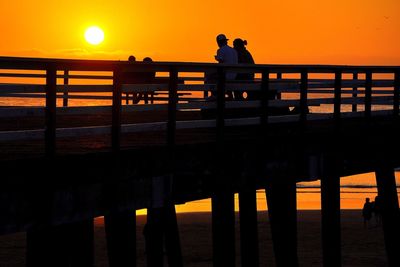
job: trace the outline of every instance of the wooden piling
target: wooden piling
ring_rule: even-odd
[[[59,225],[33,229],[27,232],[27,243],[26,266],[31,267],[42,266],[46,267],[55,266],[68,267],[72,266],[77,267],[89,267],[94,266],[94,247],[93,222],[92,218],[87,220]]]
[[[235,225],[234,202],[234,194],[227,191],[219,191],[214,194],[212,198],[212,226],[213,248],[213,267],[231,267],[235,266]]]
[[[255,267],[259,266],[259,254],[258,235],[257,212],[256,190],[253,188],[247,188],[240,191],[239,194],[239,209],[240,231],[240,238],[241,260],[241,266],[246,267]]]
[[[175,206],[171,204],[164,207],[164,222],[165,228],[164,232],[165,238],[165,247],[167,256],[168,266],[172,267],[183,267],[183,262],[181,250],[180,239],[175,207]]]
[[[150,267],[162,267],[164,264],[164,251],[163,244],[164,240],[163,229],[163,208],[147,208],[147,221],[144,227],[144,231],[145,243],[147,266]]]
[[[182,267],[183,265],[178,226],[177,222],[175,206],[170,203],[164,207],[150,208],[147,211],[147,222],[144,231],[146,249],[147,263],[147,267],[160,267],[164,265],[164,250],[165,250],[168,266],[173,267]]]
[[[389,267],[400,266],[400,258],[398,246],[398,243],[400,239],[400,215],[398,198],[394,170],[389,164],[382,163],[375,171],[378,190],[378,194],[381,207],[382,223],[383,231]]]
[[[323,173],[321,179],[321,217],[322,240],[323,262],[323,267],[341,267],[341,236],[340,213],[340,177],[338,171],[339,166],[336,157],[325,157],[323,160]]]
[[[278,181],[270,181],[266,189],[266,193],[269,218],[270,219],[271,231],[276,264],[277,267],[289,266],[293,267],[298,266],[297,241],[297,221],[296,198],[296,184],[294,180],[288,179],[281,179]]]
[[[136,266],[136,214],[135,210],[128,210],[130,211],[118,212],[114,212],[104,217],[105,228],[107,244],[107,249],[109,264],[110,267],[130,266]]]

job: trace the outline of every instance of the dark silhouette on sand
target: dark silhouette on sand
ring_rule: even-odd
[[[364,221],[364,227],[365,227],[369,226],[370,220],[372,216],[373,208],[371,201],[370,203],[370,198],[366,198],[365,201],[364,206],[363,204],[362,214]]]

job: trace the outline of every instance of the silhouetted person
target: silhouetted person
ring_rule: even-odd
[[[238,57],[238,63],[241,64],[255,64],[254,60],[251,54],[247,49],[246,47],[247,43],[247,41],[240,38],[236,38],[233,42],[233,46],[237,53]],[[251,82],[254,81],[254,72],[241,72],[236,74],[236,80],[241,81],[247,82]],[[247,99],[251,100],[256,99],[260,99],[260,92],[252,91],[248,91],[247,94]],[[243,92],[237,91],[234,94],[236,100],[242,100],[243,98]]]
[[[155,73],[153,72],[139,72],[132,71],[128,72],[124,72],[123,75],[123,83],[130,84],[147,84],[152,83],[153,79],[154,81]],[[129,99],[129,95],[132,94],[131,100],[132,99],[132,104],[138,104],[143,98],[146,104],[148,103],[148,98],[149,92],[145,91],[138,91],[140,92],[126,93],[126,103],[128,104]],[[137,62],[135,57],[131,55],[128,59],[129,62],[133,63]],[[152,62],[152,59],[149,57],[145,57],[147,58],[144,58],[143,62]]]
[[[381,204],[379,196],[376,196],[372,206],[373,206],[373,213],[376,221],[376,225],[379,226],[381,223]]]
[[[370,220],[372,216],[373,209],[372,204],[370,201],[370,198],[366,198],[365,201],[364,206],[363,204],[362,214],[364,221],[364,227],[367,227],[369,224]]]
[[[135,62],[136,61],[136,57],[132,55],[130,55],[128,59],[129,62]]]
[[[151,84],[154,82],[155,78],[155,72],[141,72],[140,75],[141,75],[144,82],[144,83]],[[142,92],[142,95],[141,95],[144,99],[144,100],[147,105],[149,96],[150,95],[153,102],[154,92]],[[143,62],[149,63],[153,62],[152,58],[148,57],[143,58]]]
[[[215,60],[219,63],[226,64],[237,64],[238,62],[238,58],[236,50],[229,46],[228,44],[228,40],[224,34],[221,34],[217,35],[216,40],[218,47],[219,47],[215,56],[214,55]],[[209,83],[216,83],[218,78],[216,73],[206,73],[206,82]],[[236,73],[234,72],[226,72],[226,76],[225,77],[227,82],[232,81],[234,81],[236,77]],[[232,92],[228,92],[228,100],[233,98]],[[214,93],[212,91],[212,96],[216,97],[215,96]]]

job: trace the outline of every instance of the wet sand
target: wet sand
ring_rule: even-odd
[[[343,266],[383,267],[387,266],[382,229],[380,226],[376,227],[374,217],[369,227],[364,228],[360,210],[342,210],[342,260]],[[178,213],[178,220],[184,262],[184,266],[196,267],[205,266],[212,266],[211,219],[211,213]],[[309,211],[301,210],[298,214],[298,249],[300,266],[308,267],[313,266],[322,266],[320,211],[316,210]],[[25,232],[0,236],[0,267],[25,267]],[[260,266],[275,266],[268,217],[267,212],[259,212],[258,217],[259,222],[260,256]],[[108,267],[104,228],[102,219],[95,219],[95,267]],[[145,261],[144,240],[142,232],[146,217],[145,215],[139,215],[137,225],[137,247],[138,266],[146,266]],[[239,243],[239,232],[237,231],[236,240],[237,254],[237,266],[240,266]],[[239,229],[239,222],[237,222],[237,230]]]

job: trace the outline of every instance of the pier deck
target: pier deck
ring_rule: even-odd
[[[12,58],[2,57],[0,62],[0,164],[2,171],[0,233],[28,231],[29,266],[44,262],[37,248],[57,247],[57,242],[48,235],[46,244],[39,238],[58,226],[80,223],[83,236],[71,242],[85,242],[86,256],[81,260],[91,262],[90,227],[94,217],[105,216],[111,266],[121,259],[134,263],[134,257],[125,251],[134,248],[134,236],[125,235],[134,224],[133,210],[147,208],[150,215],[148,219],[158,230],[168,228],[164,235],[172,266],[181,266],[180,246],[174,204],[205,198],[212,198],[214,266],[234,266],[233,221],[233,193],[239,193],[242,229],[242,262],[248,266],[257,266],[257,237],[254,214],[255,189],[266,189],[277,266],[297,266],[296,217],[296,183],[300,181],[321,180],[324,266],[340,266],[340,176],[376,171],[379,192],[385,208],[383,214],[386,247],[390,266],[397,266],[399,260],[395,252],[399,231],[398,199],[394,182],[394,168],[400,166],[398,137],[400,133],[399,112],[400,67],[359,66],[251,65],[234,65],[160,62],[131,64],[127,62]],[[164,83],[128,84],[121,78],[124,71],[153,72],[164,79]],[[225,81],[225,71],[256,72],[256,81]],[[123,96],[140,92],[156,92],[154,101],[131,104]],[[226,99],[225,92],[236,91],[256,97],[233,100]],[[205,72],[218,72],[218,79],[211,84],[204,80]],[[159,248],[153,247],[148,256],[158,259]],[[158,244],[161,236],[150,237],[149,244]],[[207,97],[211,90],[217,96],[211,101]]]

